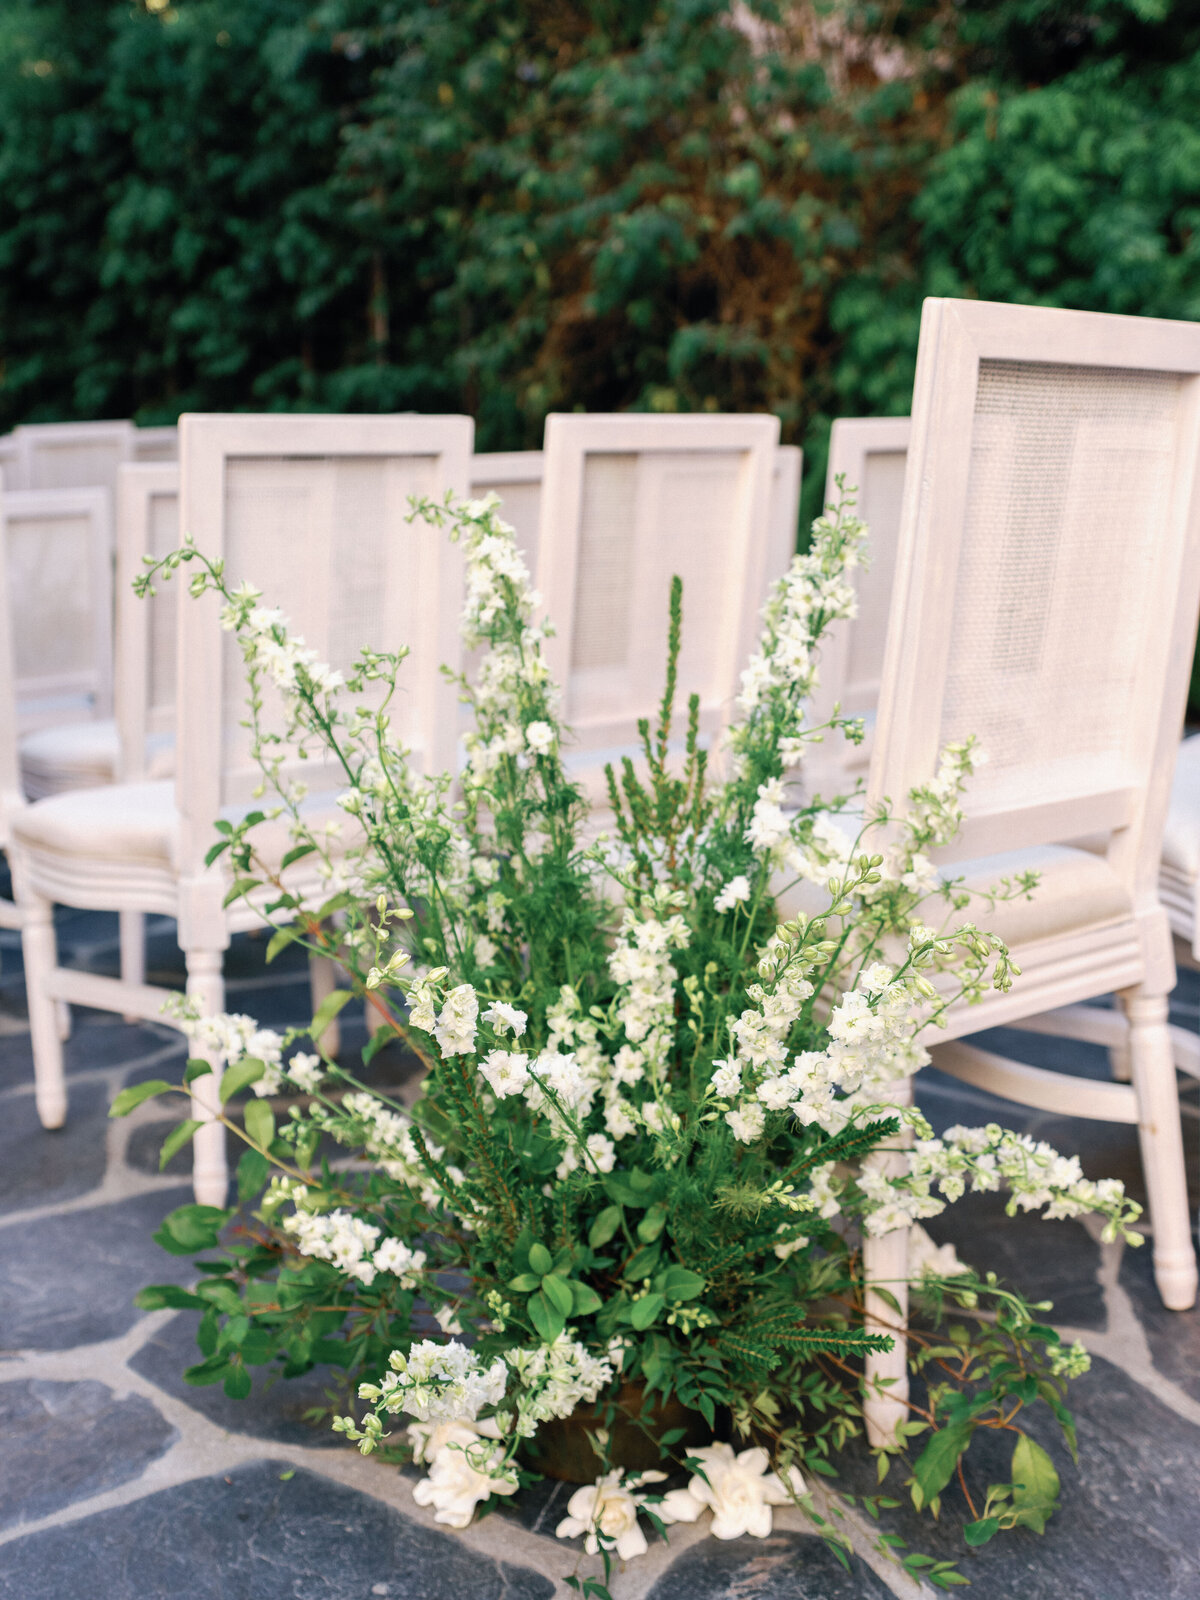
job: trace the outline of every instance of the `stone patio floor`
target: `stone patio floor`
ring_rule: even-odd
[[[152,1103],[124,1122],[106,1120],[112,1094],[138,1078],[172,1076],[184,1057],[177,1034],[78,1011],[68,1053],[72,1109],[65,1130],[46,1135],[36,1122],[18,937],[0,932],[0,1597],[4,1600],[364,1600],[544,1600],[569,1594],[565,1579],[580,1567],[580,1546],[553,1538],[570,1489],[546,1484],[521,1511],[492,1515],[460,1535],[448,1533],[412,1500],[410,1476],[359,1455],[301,1418],[324,1388],[320,1375],[256,1390],[244,1403],[182,1383],[181,1370],[195,1358],[192,1313],[137,1312],[132,1295],[147,1282],[188,1279],[191,1262],[165,1255],[150,1239],[161,1216],[190,1197],[185,1153],[159,1176],[156,1151],[167,1125]],[[956,1558],[976,1600],[1194,1600],[1200,1598],[1200,1314],[1162,1311],[1152,1285],[1148,1252],[1101,1245],[1083,1224],[1006,1218],[991,1197],[976,1197],[929,1228],[980,1268],[994,1267],[1033,1296],[1055,1300],[1054,1322],[1093,1351],[1093,1371],[1073,1387],[1080,1439],[1079,1469],[1052,1443],[1063,1481],[1063,1508],[1043,1538],[1024,1530],[970,1553],[956,1535],[960,1507],[947,1504],[949,1528],[897,1511],[890,1526],[932,1556]],[[613,1600],[873,1600],[927,1593],[876,1549],[877,1528],[847,1518],[857,1553],[845,1572],[803,1518],[787,1509],[769,1539],[717,1543],[700,1527],[680,1528],[614,1577]],[[1118,1175],[1141,1194],[1135,1130],[1021,1112],[927,1071],[918,1096],[935,1126],[994,1118],[1027,1128],[1082,1157],[1091,1175]],[[303,967],[264,968],[261,940],[239,939],[229,956],[229,1005],[275,1025],[308,1018]],[[116,919],[90,913],[63,913],[60,933],[69,961],[94,971],[115,970]],[[1010,1053],[1093,1076],[1107,1071],[1100,1051],[1054,1039],[1005,1034]],[[182,977],[170,923],[153,923],[150,944],[152,980],[178,983]],[[1200,1019],[1200,980],[1185,972],[1175,996],[1175,1019],[1194,1030]],[[1184,1085],[1184,1126],[1193,1178],[1200,1167],[1196,1090]],[[990,1479],[986,1464],[974,1469],[979,1488]]]

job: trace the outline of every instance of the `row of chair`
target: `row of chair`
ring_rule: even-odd
[[[1156,1280],[1168,1306],[1190,1306],[1197,1289],[1174,1066],[1188,1052],[1168,1027],[1166,997],[1174,983],[1171,926],[1195,939],[1194,892],[1159,890],[1168,812],[1186,834],[1195,785],[1184,776],[1182,806],[1169,807],[1200,596],[1200,327],[1158,321],[965,302],[928,301],[923,319],[912,415],[852,460],[851,424],[834,431],[832,471],[860,484],[878,558],[860,591],[860,616],[830,650],[825,692],[873,720],[865,778],[869,804],[931,781],[944,743],[975,732],[992,758],[971,783],[961,837],[938,858],[980,885],[1030,867],[1043,878],[1034,900],[999,907],[988,923],[1009,940],[1024,975],[1012,990],[951,1011],[937,1065],[1028,1106],[1138,1125],[1150,1202]],[[191,417],[180,423],[179,517],[203,550],[260,584],[324,658],[343,669],[361,644],[414,647],[397,731],[428,769],[454,762],[460,712],[436,665],[460,661],[456,619],[462,580],[455,550],[404,521],[408,493],[496,489],[506,499],[559,632],[552,649],[578,739],[572,758],[585,781],[628,740],[659,687],[669,574],[685,577],[683,684],[700,690],[707,734],[720,735],[766,587],[790,554],[800,462],[778,450],[776,420],[762,417],[551,417],[541,457],[472,457],[469,418]],[[203,867],[215,817],[247,807],[255,778],[241,725],[241,665],[210,604],[163,595],[143,619],[140,659],[118,619],[120,749],[136,748],[141,780],[19,805],[9,821],[23,925],[40,1112],[50,1126],[66,1114],[58,1024],[65,1001],[157,1017],[161,990],[58,967],[50,913],[53,902],[176,916],[191,993],[220,1008],[222,950],[250,912],[223,909],[223,872]],[[960,1042],[965,1034],[1000,1023],[1098,1039],[1132,1082],[1094,1082],[1012,1063]],[[868,1409],[873,1437],[886,1438],[904,1411],[902,1350],[871,1360],[870,1377],[888,1380]],[[902,1302],[906,1234],[867,1242],[867,1276]],[[219,1203],[225,1188],[223,1141],[216,1126],[196,1135],[197,1195]],[[155,724],[154,640],[175,636],[174,716]],[[174,722],[176,782],[152,781],[146,738]],[[830,750],[810,764],[810,787],[841,786],[855,771]],[[330,803],[332,785],[307,763],[315,813]],[[1167,865],[1179,875],[1196,853],[1195,828]],[[872,1294],[868,1311],[881,1324],[895,1322],[891,1300]],[[1122,1009],[1109,1013],[1085,1003],[1115,991]],[[136,555],[152,541],[144,513]]]

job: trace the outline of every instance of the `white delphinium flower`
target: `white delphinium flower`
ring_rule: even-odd
[[[593,1356],[587,1348],[564,1331],[551,1344],[530,1348],[520,1347],[506,1352],[504,1357],[518,1386],[515,1431],[519,1437],[532,1437],[541,1422],[554,1418],[565,1419],[582,1403],[594,1403],[602,1388],[612,1381],[615,1369],[609,1356]]]
[[[440,1344],[428,1339],[413,1344],[407,1353],[396,1349],[389,1356],[389,1371],[379,1384],[361,1383],[358,1397],[381,1405],[390,1413],[405,1412],[420,1421],[475,1421],[483,1406],[496,1405],[503,1399],[509,1374],[504,1360],[498,1356],[485,1370],[475,1352],[457,1341]]]
[[[531,1081],[528,1068],[529,1058],[525,1053],[494,1049],[480,1063],[479,1070],[499,1099],[523,1093]]]
[[[525,738],[527,746],[534,754],[545,755],[552,751],[555,741],[555,730],[549,723],[539,720],[529,723],[525,730]]]
[[[745,840],[757,854],[770,853],[790,837],[790,821],[782,809],[784,790],[781,779],[770,779],[759,786],[749,825],[745,831]]]
[[[585,1142],[590,1162],[594,1169],[601,1173],[608,1173],[613,1170],[615,1163],[615,1148],[613,1142],[603,1134],[597,1132],[588,1136]]]
[[[475,937],[473,952],[476,963],[481,968],[487,968],[494,963],[499,953],[499,948],[491,938],[484,932]]]
[[[296,1053],[286,1065],[286,1076],[301,1089],[310,1093],[315,1091],[325,1075],[321,1067],[321,1059],[318,1055],[310,1053]]]
[[[810,1242],[809,1236],[802,1234],[794,1234],[789,1237],[781,1238],[773,1247],[773,1252],[779,1260],[785,1261],[796,1252],[807,1247]],[[781,1223],[777,1229],[777,1234],[788,1235],[791,1225],[787,1223]]]
[[[412,1026],[428,1033],[433,1033],[436,1026],[436,997],[429,978],[415,980],[408,991],[407,1000],[410,1012],[409,1021]]]
[[[737,1140],[748,1144],[761,1137],[765,1126],[765,1115],[763,1107],[755,1101],[749,1101],[726,1112],[725,1119]]]
[[[724,885],[714,902],[715,909],[719,912],[724,913],[731,911],[735,905],[748,901],[751,896],[751,887],[745,875],[737,875]]]
[[[664,1522],[695,1522],[706,1507],[712,1510],[712,1535],[726,1541],[745,1535],[766,1539],[772,1531],[772,1507],[791,1503],[806,1490],[800,1470],[792,1465],[783,1478],[772,1470],[767,1450],[757,1446],[736,1454],[730,1444],[720,1443],[690,1450],[687,1455],[702,1462],[705,1476],[694,1475],[685,1489],[672,1491],[665,1496],[658,1513]]]
[[[412,1289],[416,1287],[427,1260],[426,1251],[413,1249],[396,1238],[387,1238],[375,1251],[373,1257],[374,1266],[380,1271],[392,1274],[400,1280],[400,1286],[405,1289]]]
[[[619,1141],[635,1133],[639,1125],[628,1103],[618,1094],[614,1094],[605,1102],[604,1117],[606,1129],[614,1141]]]
[[[719,1099],[732,1100],[742,1089],[742,1065],[736,1060],[718,1060],[713,1062],[714,1068],[711,1084],[714,1095]]]
[[[465,1331],[458,1317],[456,1310],[449,1306],[444,1306],[437,1309],[434,1313],[434,1318],[442,1332],[448,1335],[461,1335]]]
[[[488,1447],[477,1442],[472,1445],[452,1445],[440,1450],[434,1459],[428,1475],[413,1487],[413,1497],[418,1505],[435,1507],[434,1521],[461,1531],[469,1526],[479,1503],[493,1495],[507,1496],[515,1493],[519,1485],[515,1467],[508,1463],[502,1446]]]
[[[218,1058],[231,1065],[245,1057],[262,1060],[265,1070],[251,1086],[257,1097],[276,1095],[283,1086],[284,1071],[282,1061],[284,1042],[282,1036],[272,1030],[260,1028],[256,1020],[248,1015],[223,1013],[210,1016],[184,1017],[184,1032],[197,1045],[197,1053]]]
[[[282,1220],[283,1229],[294,1237],[298,1249],[303,1255],[328,1262],[345,1274],[369,1286],[376,1276],[376,1267],[371,1259],[380,1235],[380,1228],[342,1210],[319,1214],[300,1210]]]
[[[471,984],[460,984],[448,993],[436,1024],[435,1035],[443,1056],[472,1053],[475,1048],[476,1023],[478,1015],[478,998]]]
[[[908,1276],[915,1281],[929,1278],[951,1278],[962,1275],[970,1270],[959,1260],[953,1243],[948,1243],[939,1247],[920,1224],[914,1223],[909,1230],[908,1241]]]
[[[527,1013],[509,1004],[497,1001],[492,1003],[482,1014],[482,1021],[490,1024],[497,1036],[504,1037],[510,1030],[517,1039],[525,1034],[527,1022]]]
[[[592,1484],[576,1490],[568,1502],[568,1514],[556,1527],[556,1536],[563,1539],[585,1535],[585,1552],[590,1555],[596,1555],[601,1549],[614,1550],[619,1560],[629,1560],[646,1552],[648,1545],[637,1515],[647,1496],[639,1491],[642,1485],[663,1481],[667,1475],[659,1471],[647,1471],[627,1477],[621,1469],[613,1469]]]

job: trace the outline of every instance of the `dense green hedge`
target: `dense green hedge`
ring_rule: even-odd
[[[1163,0],[979,4],[969,0],[827,0],[814,6],[760,0],[387,0],[7,0],[0,12],[0,429],[21,420],[132,414],[154,423],[187,408],[469,409],[483,449],[536,444],[547,409],[774,409],[810,456],[809,495],[818,495],[830,416],[907,410],[921,297],[948,293],[1189,318],[1199,315],[1200,6]]]

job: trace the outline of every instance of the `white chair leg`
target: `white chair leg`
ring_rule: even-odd
[[[123,982],[138,985],[144,984],[146,967],[145,956],[145,916],[141,911],[121,911],[119,915],[120,976]],[[124,1020],[133,1023],[140,1020],[135,1016],[126,1013]]]
[[[1130,1050],[1133,1080],[1139,1111],[1139,1140],[1149,1203],[1149,1219],[1153,1232],[1153,1256],[1155,1279],[1165,1306],[1177,1310],[1189,1309],[1196,1301],[1197,1269],[1188,1204],[1184,1150],[1166,996],[1145,994],[1140,988],[1122,992],[1121,1000],[1130,1024]]]
[[[314,1015],[325,998],[336,989],[338,972],[336,963],[328,957],[310,955],[309,966],[311,1001]],[[337,1056],[340,1045],[340,1031],[338,1019],[334,1018],[323,1031],[319,1041],[330,1055]]]
[[[1132,1079],[1132,1061],[1129,1043],[1127,1041],[1121,1044],[1111,1046],[1108,1053],[1111,1073],[1115,1081],[1129,1083]]]
[[[72,1018],[70,1005],[66,1001],[59,1000],[54,1003],[58,1038],[62,1043],[70,1038],[72,1030]]]
[[[213,1059],[213,1073],[197,1079],[192,1085],[191,1116],[203,1123],[193,1138],[193,1183],[196,1202],[219,1207],[225,1206],[228,1186],[228,1171],[226,1155],[226,1131],[223,1124],[215,1119],[219,1110],[218,1077],[222,1064],[219,1059]],[[185,952],[187,969],[187,994],[198,999],[205,1014],[217,1014],[224,1010],[224,989],[221,951],[190,950]]]
[[[24,920],[22,942],[34,1069],[37,1113],[44,1128],[60,1129],[66,1120],[67,1098],[57,1003],[47,991],[50,979],[58,964],[52,903],[40,897],[27,895],[23,897]]]

